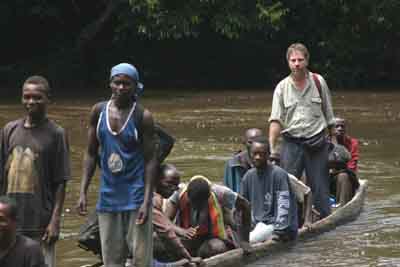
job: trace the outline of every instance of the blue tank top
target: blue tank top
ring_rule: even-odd
[[[100,114],[97,127],[97,137],[101,148],[100,153],[101,181],[99,192],[99,197],[96,209],[101,212],[117,212],[138,209],[142,203],[144,198],[144,156],[142,147],[139,141],[139,135],[134,121],[132,117],[136,104],[134,104],[124,124],[119,132],[113,132],[110,126],[109,121],[108,109],[111,102],[109,101],[103,108]]]

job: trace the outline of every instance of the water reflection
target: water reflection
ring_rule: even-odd
[[[361,147],[360,176],[369,180],[368,195],[364,211],[356,221],[318,237],[296,245],[287,251],[259,261],[248,266],[400,266],[400,231],[398,227],[400,220],[400,185],[398,179],[400,168],[398,153],[400,130],[400,108],[396,105],[400,99],[400,93],[390,92],[373,93],[353,91],[333,93],[335,113],[349,120],[349,132],[360,139]],[[157,121],[161,122],[176,138],[177,142],[168,161],[176,165],[183,171],[185,180],[196,174],[203,174],[215,181],[221,181],[225,162],[233,152],[241,149],[240,138],[246,128],[254,126],[265,130],[267,117],[270,111],[272,91],[261,90],[253,91],[229,91],[153,92],[148,89],[143,104],[152,111]],[[102,96],[92,96],[84,98],[71,97],[57,100],[49,109],[50,117],[66,128],[70,137],[73,179],[68,185],[65,209],[62,231],[66,234],[76,234],[85,218],[77,216],[73,209],[78,197],[83,154],[86,142],[87,119],[91,106],[102,98]],[[74,239],[70,237],[58,243],[58,267],[78,266],[95,262],[96,257],[78,248]],[[16,118],[24,114],[18,98],[0,106],[0,124]],[[93,208],[97,199],[98,179],[97,173],[88,192],[89,207]]]

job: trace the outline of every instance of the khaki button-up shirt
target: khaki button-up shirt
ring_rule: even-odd
[[[310,72],[307,76],[306,87],[302,90],[300,90],[295,87],[294,82],[290,75],[284,79],[276,86],[273,97],[272,109],[269,121],[276,121],[280,123],[282,128],[282,133],[289,133],[292,137],[303,138],[309,138],[321,132],[329,125],[334,125],[334,117],[330,92],[326,83],[322,76],[317,75],[321,85],[321,96]]]

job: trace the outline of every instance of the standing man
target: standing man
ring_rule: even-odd
[[[0,196],[0,266],[24,267],[45,267],[44,258],[39,243],[27,237],[21,235],[16,233],[17,207],[15,201],[6,196]]]
[[[24,82],[22,92],[22,102],[27,112],[26,117],[10,122],[3,128],[1,140],[0,166],[1,170],[0,183],[0,194],[5,194],[16,201],[18,207],[17,222],[17,232],[40,242],[44,253],[46,264],[50,267],[55,266],[55,243],[59,238],[61,215],[64,201],[66,181],[70,179],[70,164],[69,147],[64,129],[47,118],[47,107],[49,103],[50,89],[48,81],[42,76],[31,76]]]
[[[250,128],[247,129],[243,138],[243,143],[246,149],[235,154],[232,158],[227,161],[225,165],[224,178],[224,185],[226,186],[235,192],[240,193],[240,184],[243,177],[247,170],[253,167],[249,154],[249,151],[252,140],[253,139],[258,136],[262,136],[263,134],[262,130],[257,128]]]
[[[152,266],[152,198],[153,183],[156,173],[157,161],[155,156],[154,133],[154,127],[152,115],[149,111],[140,106],[136,100],[137,92],[144,87],[139,81],[139,74],[135,67],[125,62],[112,67],[110,77],[111,98],[107,103],[102,102],[94,105],[91,112],[88,133],[88,146],[84,162],[83,173],[78,210],[82,215],[87,213],[87,192],[91,179],[95,173],[96,163],[100,163],[101,172],[99,196],[96,208],[98,213],[103,261],[105,266],[124,266],[129,250],[133,257],[133,265],[137,267],[145,267]],[[142,112],[141,121],[135,120],[134,112]]]
[[[307,68],[309,60],[309,52],[303,44],[296,43],[289,46],[286,56],[291,73],[276,86],[273,97],[272,109],[269,121],[269,138],[272,160],[278,156],[277,145],[278,138],[282,133],[283,139],[280,155],[281,167],[297,177],[301,177],[304,170],[307,178],[307,183],[311,188],[313,195],[313,202],[322,219],[330,214],[329,195],[328,146],[325,129],[329,130],[329,135],[334,136],[334,117],[329,88],[322,76],[310,72]]]

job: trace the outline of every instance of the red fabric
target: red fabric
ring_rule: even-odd
[[[218,211],[213,202],[213,198],[210,194],[208,201],[208,205],[210,222],[206,221],[202,222],[199,226],[197,233],[200,236],[204,236],[210,234],[214,237],[217,237],[222,239],[226,239],[224,225],[220,229],[219,226],[218,220],[222,218]],[[186,229],[190,227],[195,227],[190,223],[191,213],[191,208],[187,192],[185,191],[181,196],[179,203],[180,215],[180,221],[181,227]],[[209,227],[209,223],[211,223],[211,227]],[[208,232],[210,228],[211,233]]]
[[[347,163],[347,167],[351,170],[355,172],[359,171],[358,170],[358,166],[359,154],[359,143],[357,139],[351,137],[346,135],[344,139],[344,144],[343,144],[350,153],[351,154],[351,158],[349,162]]]
[[[181,197],[180,202],[180,221],[182,228],[186,229],[192,227],[196,227],[192,225],[191,226],[190,220],[191,222],[191,208],[187,192],[184,192]],[[204,221],[203,223],[199,225],[199,229],[197,231],[198,236],[202,236],[210,234],[209,233],[209,228],[208,221]],[[209,203],[210,205],[210,200]]]
[[[210,208],[211,207],[213,207],[213,205],[211,197],[210,197],[209,201],[209,211],[210,217],[213,222],[216,221],[218,216],[220,216],[221,215],[217,213],[219,212],[214,208]],[[220,235],[218,227],[215,225],[219,224],[216,222],[212,224],[214,225],[213,226],[211,230],[214,237],[219,237]]]
[[[180,219],[179,221],[181,225],[180,225],[181,227],[186,229],[190,227],[190,203],[187,194],[187,192],[184,192],[182,195],[180,200],[179,201]]]

